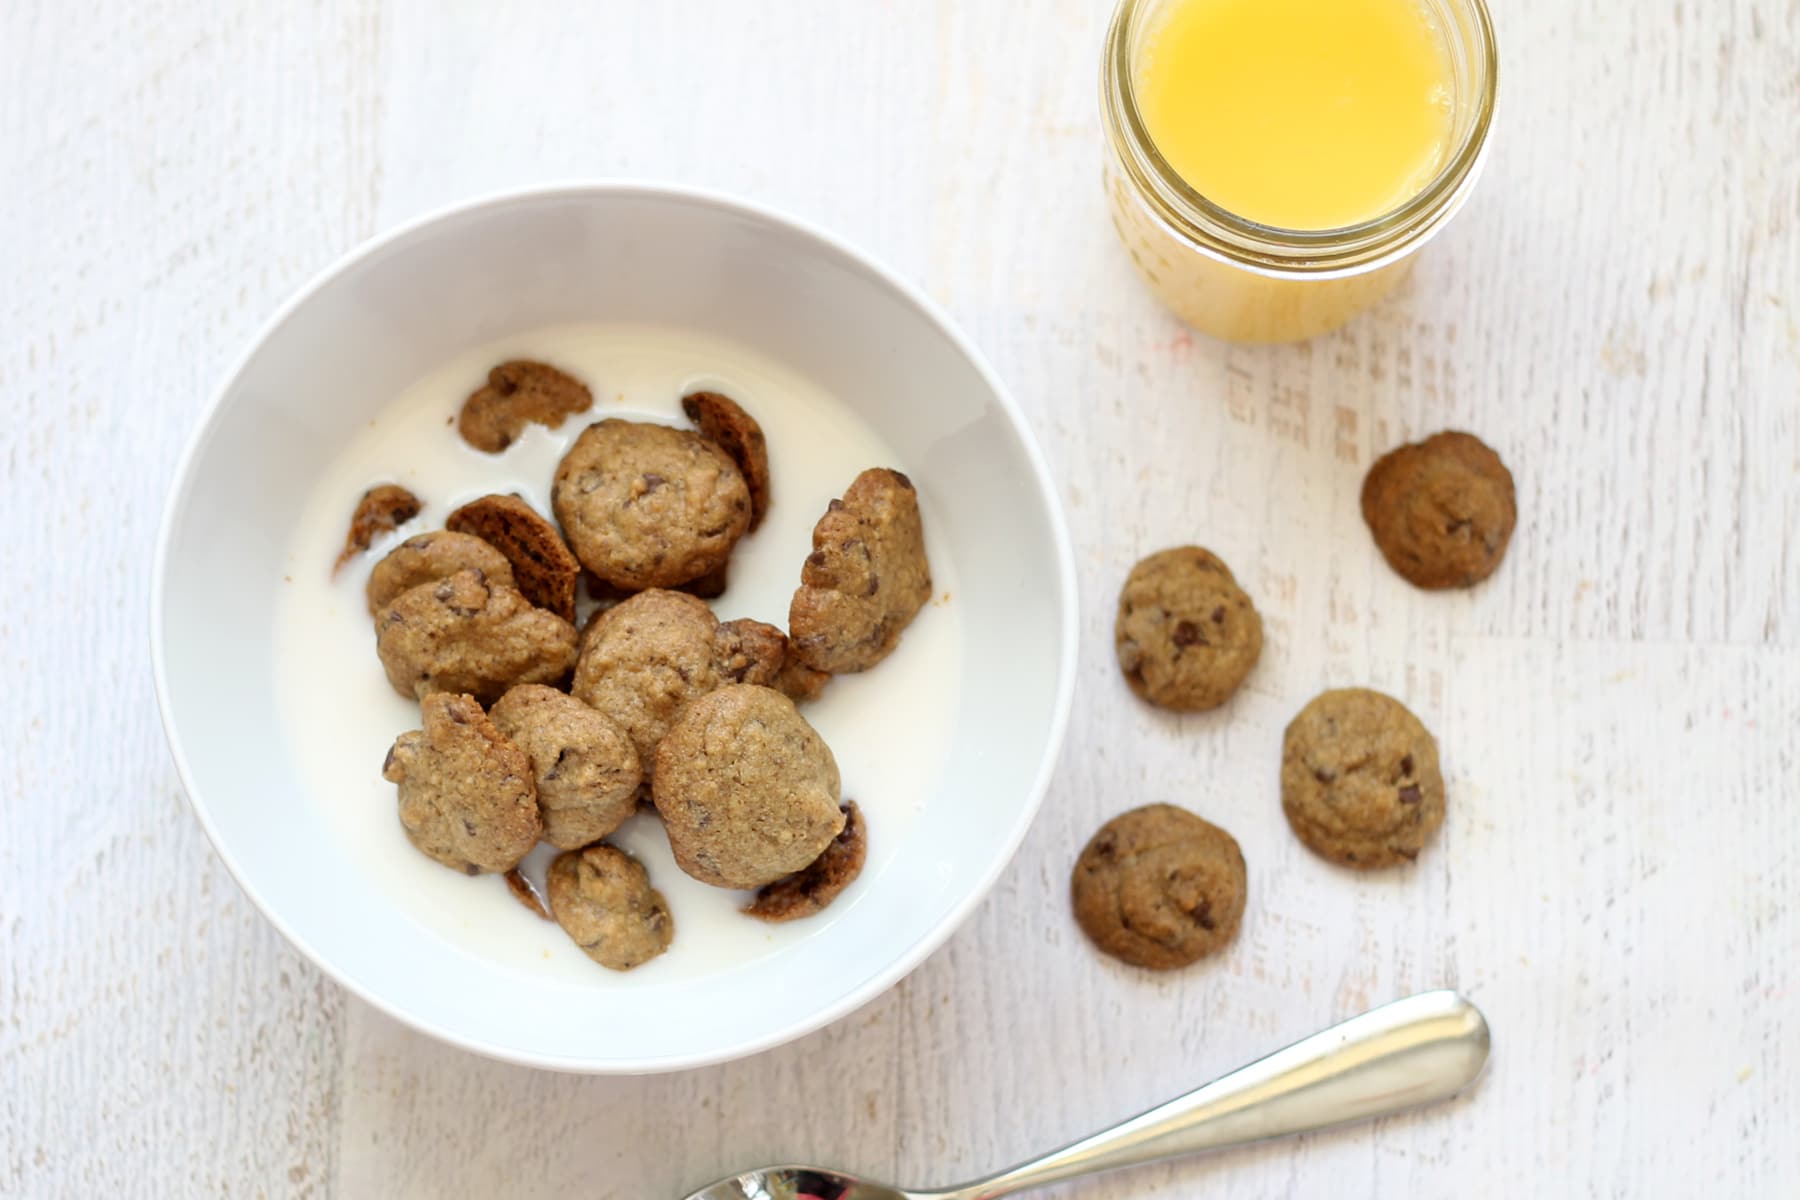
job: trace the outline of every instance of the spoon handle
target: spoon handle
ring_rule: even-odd
[[[942,1193],[943,1200],[989,1200],[1067,1179],[1223,1147],[1289,1135],[1395,1112],[1452,1096],[1479,1075],[1489,1054],[1490,1036],[1483,1014],[1457,993],[1445,990],[1423,993],[1385,1005],[1313,1035],[1119,1125],[991,1177]]]

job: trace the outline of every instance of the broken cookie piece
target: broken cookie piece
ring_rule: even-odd
[[[760,425],[736,402],[721,393],[702,391],[685,396],[682,403],[685,414],[699,427],[703,436],[716,443],[733,459],[744,476],[749,490],[751,506],[750,531],[754,531],[761,523],[770,503],[771,495],[770,474],[766,441]]]
[[[448,530],[481,538],[500,552],[510,563],[516,586],[531,603],[571,622],[575,619],[575,590],[582,568],[552,523],[516,495],[491,494],[457,508],[445,521]]]
[[[932,587],[916,493],[910,480],[900,472],[879,468],[863,471],[840,500],[834,500],[813,531],[813,550],[802,571],[802,585],[795,593],[790,607],[789,632],[792,651],[807,667],[827,673],[851,673],[869,669],[893,651],[902,633],[930,597]]]
[[[764,886],[742,910],[745,914],[773,924],[814,916],[831,904],[860,874],[866,860],[867,848],[866,828],[859,806],[852,800],[843,807],[845,827],[820,856],[800,872]]]
[[[542,827],[528,757],[500,733],[472,696],[437,693],[421,701],[422,729],[401,734],[389,751],[381,774],[397,786],[399,818],[406,835],[416,848],[438,862],[469,874],[511,871],[537,841]]]
[[[587,411],[592,405],[591,391],[579,381],[548,364],[526,360],[510,360],[491,368],[486,383],[466,398],[458,418],[458,431],[468,444],[489,454],[503,451],[533,422],[555,429],[571,414]]]
[[[391,685],[403,696],[421,699],[436,692],[468,693],[484,703],[492,703],[517,683],[559,683],[576,661],[577,635],[573,624],[530,604],[516,588],[491,582],[481,569],[465,569],[435,583],[422,584],[399,595],[376,620],[377,652]]]
[[[652,887],[643,864],[614,848],[604,844],[562,854],[552,862],[548,876],[549,904],[557,922],[590,959],[609,969],[619,971],[631,970],[663,953],[673,941],[674,923],[662,895]]]
[[[394,484],[383,484],[370,489],[363,494],[354,512],[344,546],[334,565],[334,572],[342,568],[348,561],[369,548],[377,537],[395,530],[418,515],[422,508],[421,502],[409,490]]]

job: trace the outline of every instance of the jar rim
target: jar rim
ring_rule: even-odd
[[[1182,178],[1157,148],[1139,108],[1132,50],[1135,34],[1146,13],[1163,0],[1120,0],[1108,32],[1102,72],[1103,120],[1118,163],[1157,218],[1186,240],[1235,264],[1275,274],[1332,275],[1368,271],[1410,253],[1439,230],[1462,205],[1484,165],[1498,90],[1498,57],[1491,16],[1484,0],[1444,0],[1468,11],[1476,78],[1472,90],[1476,111],[1461,141],[1426,185],[1405,203],[1358,224],[1317,230],[1294,230],[1252,221],[1213,202]]]

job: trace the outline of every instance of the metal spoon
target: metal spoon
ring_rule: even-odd
[[[1481,1012],[1454,991],[1433,991],[1392,1002],[1316,1034],[1115,1127],[992,1176],[942,1190],[908,1190],[863,1180],[838,1170],[804,1166],[776,1166],[732,1176],[693,1193],[687,1200],[990,1200],[1077,1177],[1282,1136],[1391,1113],[1452,1096],[1480,1074],[1488,1057],[1491,1036]]]

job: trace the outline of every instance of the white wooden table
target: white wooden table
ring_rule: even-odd
[[[1098,190],[1097,61],[1108,0],[754,2],[184,4],[13,0],[0,11],[0,393],[6,597],[0,625],[0,1195],[574,1195],[660,1200],[735,1165],[810,1156],[920,1183],[966,1175],[1091,1130],[1364,1006],[1431,985],[1461,986],[1487,1010],[1497,1037],[1490,1075],[1457,1103],[1395,1120],[1069,1188],[1080,1197],[1794,1195],[1800,1161],[1800,375],[1800,4],[1792,0],[1499,0],[1505,107],[1484,186],[1402,295],[1344,332],[1298,348],[1236,349],[1189,336],[1142,293],[1111,236]],[[1041,818],[994,895],[951,943],[899,987],[836,1027],[745,1062],[666,1078],[588,1080],[492,1064],[419,1037],[342,994],[265,925],[210,853],[167,759],[148,680],[146,582],[156,518],[179,449],[224,366],[284,296],[359,240],[422,211],[478,192],[553,178],[623,174],[691,182],[753,196],[831,226],[921,282],[963,323],[1014,387],[1060,473],[1079,551],[1084,637],[1071,740]],[[1285,832],[1274,791],[1281,726],[1316,689],[1356,681],[1403,694],[1441,737],[1452,793],[1446,831],[1412,870],[1360,880],[1322,866]],[[1072,855],[1101,818],[1151,799],[1188,803],[1234,830],[1249,857],[1253,891],[1242,937],[1223,962],[1160,978],[1102,961],[1072,927],[1064,892]],[[1236,564],[1266,614],[1270,646],[1248,692],[1223,715],[1171,720],[1133,701],[1111,663],[1110,615],[1122,573],[1140,552],[1195,539]],[[1472,594],[1417,594],[1379,563],[1356,513],[1360,474],[1392,442],[1447,426],[1473,428],[1505,453],[1520,481],[1520,527],[1500,575]]]

